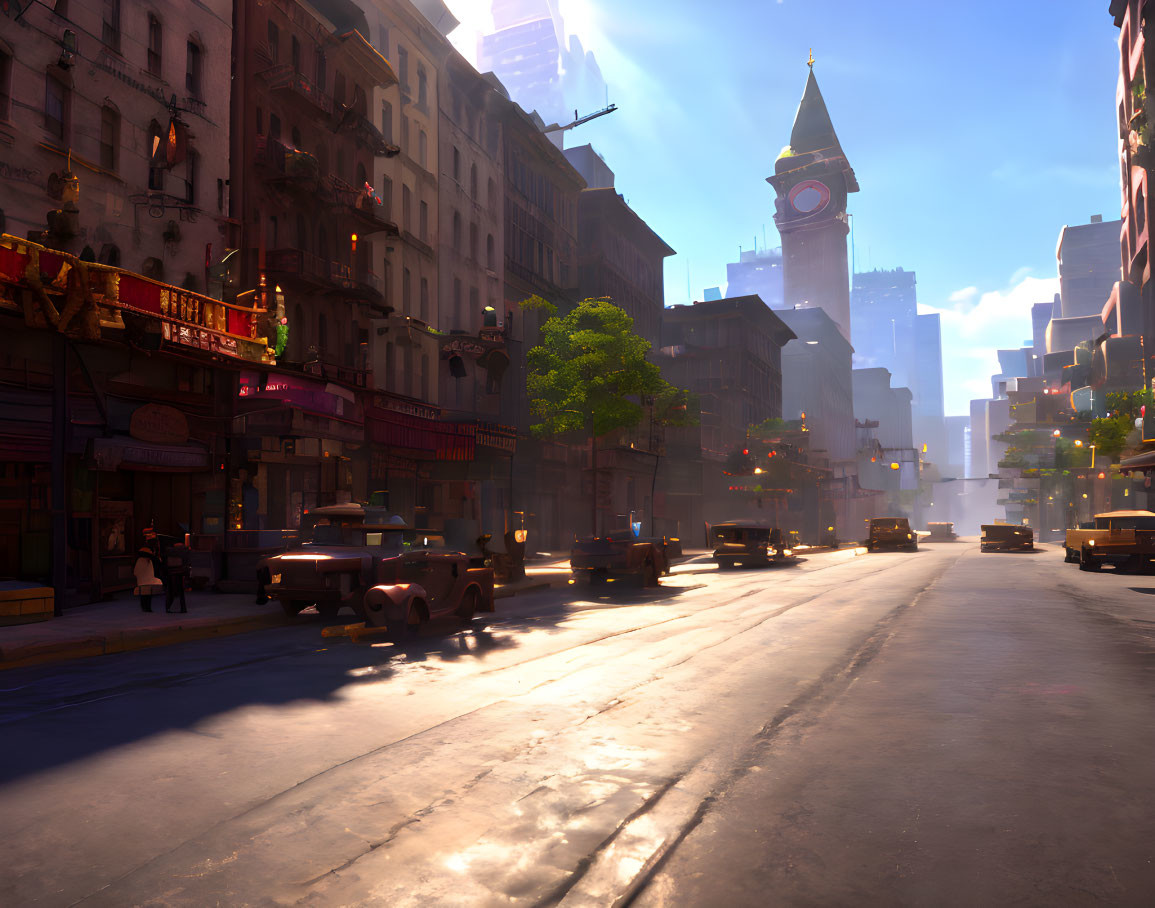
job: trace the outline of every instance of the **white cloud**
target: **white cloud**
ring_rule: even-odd
[[[1036,303],[1050,303],[1059,287],[1058,278],[1021,277],[1021,268],[1006,289],[981,292],[975,287],[967,287],[950,294],[946,306],[919,305],[919,313],[939,313],[941,320],[943,353],[944,389],[947,413],[963,414],[969,412],[969,399],[990,396],[990,376],[999,372],[997,349],[1017,349],[1032,336],[1031,309]]]

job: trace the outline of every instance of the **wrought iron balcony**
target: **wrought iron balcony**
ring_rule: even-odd
[[[333,112],[333,103],[332,98],[301,73],[295,71],[291,62],[271,67],[262,74],[271,91],[285,93],[304,102],[320,113],[331,116]]]
[[[351,108],[338,106],[334,114],[338,122],[336,132],[346,131],[351,133],[357,142],[378,157],[393,157],[400,153],[400,148],[387,141],[385,137],[377,127],[365,116],[356,112]]]
[[[384,232],[392,236],[400,236],[398,225],[389,218],[383,205],[379,199],[363,190],[359,190],[334,175],[330,180],[333,192],[333,200],[337,208],[354,219],[359,226],[361,232],[367,235],[379,232]]]

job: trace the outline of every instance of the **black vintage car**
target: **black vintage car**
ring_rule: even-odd
[[[658,586],[661,575],[670,573],[672,559],[682,556],[681,541],[675,537],[638,537],[628,529],[608,533],[603,536],[575,539],[571,551],[571,570],[574,580],[588,585],[621,579],[632,580],[645,587]]]
[[[795,561],[795,556],[789,545],[789,536],[780,529],[759,521],[729,521],[712,525],[711,533],[716,545],[712,556],[720,568],[729,568],[738,565],[765,565]]]
[[[981,525],[980,551],[985,552],[1014,551],[1028,551],[1033,550],[1033,530],[1027,526],[1003,524]]]

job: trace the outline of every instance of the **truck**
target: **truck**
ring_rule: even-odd
[[[636,537],[631,530],[621,530],[594,537],[575,538],[571,551],[571,571],[574,581],[592,585],[624,579],[631,580],[644,587],[660,586],[660,576],[670,573],[671,561],[683,554],[678,537]]]
[[[872,552],[882,548],[902,548],[916,552],[918,543],[917,536],[911,528],[908,519],[904,517],[877,517],[868,519],[868,536],[866,542],[866,548]]]
[[[715,524],[710,528],[715,545],[713,557],[719,568],[732,568],[738,564],[763,566],[775,563],[785,563],[797,560],[788,542],[788,535],[778,528],[761,521],[743,521],[737,520]]]
[[[980,552],[1034,551],[1033,530],[1027,526],[1008,524],[981,525]]]
[[[1155,563],[1155,512],[1143,510],[1122,510],[1096,514],[1093,521],[1067,530],[1065,541],[1065,563],[1078,563],[1081,570],[1097,572],[1107,563],[1124,570],[1150,569]]]

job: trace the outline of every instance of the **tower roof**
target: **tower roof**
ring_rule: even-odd
[[[835,154],[843,154],[823,98],[811,67],[793,126],[790,139],[790,145],[795,154],[800,154],[827,149]]]

